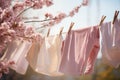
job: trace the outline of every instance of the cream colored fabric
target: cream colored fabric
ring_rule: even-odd
[[[26,58],[29,63],[29,64],[33,70],[35,70],[37,65],[37,62],[38,54],[40,50],[41,45],[40,42],[33,42],[31,47],[27,55],[26,54]]]
[[[59,65],[61,60],[61,49],[62,41],[62,37],[61,37],[57,35],[56,36],[46,37],[41,47],[40,51],[38,55],[37,64],[36,72],[51,76],[55,76],[62,75],[62,73],[58,72]]]

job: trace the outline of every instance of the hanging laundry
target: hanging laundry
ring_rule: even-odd
[[[38,55],[37,62],[36,72],[51,76],[59,76],[63,74],[59,72],[58,71],[61,59],[61,49],[62,41],[62,37],[58,35],[55,36],[45,37],[45,39],[40,49],[40,51]]]
[[[103,62],[112,66],[116,68],[118,68],[120,64],[120,19],[118,20],[117,18],[116,20],[113,25],[112,22],[105,23],[101,25],[100,30],[101,44],[101,49]]]
[[[88,74],[92,73],[94,64],[99,50],[99,34],[98,30],[99,31],[97,26],[93,27],[92,27],[80,30],[74,30],[70,31],[66,37],[65,42],[64,40],[64,45],[62,49],[62,57],[60,65],[59,71],[67,75],[75,75]]]
[[[6,50],[4,54],[1,59],[2,60],[4,60],[9,61],[10,57],[12,54],[13,53],[15,53],[17,49],[17,48],[20,44],[21,42],[17,40],[15,40],[13,41],[8,43],[7,49]]]
[[[40,42],[36,41],[32,43],[32,45],[27,55],[26,56],[27,61],[28,61],[31,68],[35,71],[37,67],[37,64],[38,54],[40,50],[41,46],[43,42],[43,39],[41,38]]]
[[[11,68],[17,72],[17,73],[24,74],[26,73],[28,67],[28,63],[26,59],[25,60],[25,56],[29,49],[31,45],[31,43],[27,41],[24,41],[16,40],[14,41],[9,44],[4,56],[2,57],[6,60],[9,61],[13,61],[16,63],[10,66],[10,68]]]

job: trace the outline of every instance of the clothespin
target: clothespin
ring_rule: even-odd
[[[63,30],[63,26],[60,30],[59,36],[61,36]]]
[[[101,26],[106,17],[106,16],[103,15],[99,24],[99,26]]]
[[[68,32],[69,33],[74,25],[74,22],[71,22]]]
[[[113,25],[115,21],[116,20],[119,13],[119,11],[115,11],[114,16],[112,23]]]
[[[48,30],[47,36],[48,38],[50,31],[50,27]]]

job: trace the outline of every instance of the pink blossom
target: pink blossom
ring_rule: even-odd
[[[0,36],[5,36],[3,35],[7,34],[7,30],[11,27],[5,22],[1,24],[0,29]]]
[[[9,8],[5,8],[7,9],[4,9],[0,16],[0,17],[2,20],[3,21],[10,21],[14,15],[13,11]]]
[[[69,14],[69,16],[73,17],[75,13],[73,9]]]
[[[53,15],[49,13],[47,13],[46,12],[45,17],[48,18],[52,19],[53,17]]]
[[[24,36],[24,34],[25,26],[21,23],[20,22],[15,25],[11,25],[13,26],[8,30],[7,31],[8,36],[6,35],[7,42],[8,41],[10,41],[14,39],[19,37],[20,36]]]
[[[6,32],[9,32],[7,33],[11,35],[9,36],[15,37],[16,33],[15,30],[10,29]]]
[[[25,30],[26,27],[23,22],[19,22],[19,24],[18,22],[16,28],[23,28]]]
[[[15,3],[15,5],[13,7],[14,12],[18,12],[17,13],[24,9],[25,4],[22,2],[19,2]]]
[[[31,38],[34,40],[32,41],[36,41],[40,42],[42,38],[40,34],[39,33],[35,33],[31,35]]]
[[[49,26],[51,26],[55,25],[55,21],[50,21],[49,24]]]
[[[76,14],[74,13],[78,13],[79,12],[79,8],[82,6],[80,5],[76,7],[71,11],[70,10],[69,16],[72,17]]]
[[[53,18],[52,14],[46,13],[45,16],[47,18],[54,19],[48,22],[49,23],[45,23],[42,25],[51,26],[52,26],[59,23],[66,17],[68,16],[64,13],[60,13],[56,16]]]
[[[41,0],[39,1],[34,1],[33,9],[34,8],[35,9],[39,9],[43,7],[43,2]]]
[[[66,15],[65,13],[61,13],[57,16],[61,19],[63,19],[67,16]]]
[[[3,22],[1,25],[1,28],[0,29],[5,29],[6,30],[10,28],[9,24],[7,22]]]
[[[32,27],[27,27],[24,33],[26,35],[24,36],[28,36],[27,37],[32,35],[33,33],[34,35],[34,31]]]
[[[0,0],[0,6],[2,9],[6,9],[5,8],[10,6],[11,4],[11,0]]]
[[[19,22],[16,27],[14,27],[15,32],[16,30],[16,36],[20,37],[18,36],[24,36],[24,32],[26,27],[23,23]]]
[[[12,41],[12,37],[8,35],[7,35],[3,38],[5,38],[3,42],[4,44],[8,44],[7,43]],[[6,46],[5,45],[5,47],[6,47]]]
[[[62,22],[61,21],[61,17],[60,19],[57,15],[54,19],[55,21],[53,22],[58,23]]]
[[[32,6],[32,3],[34,3],[30,0],[25,0],[25,5],[28,6]]]
[[[88,0],[83,0],[82,5],[84,6],[88,5]]]
[[[52,0],[45,0],[45,3],[47,7],[52,6],[50,5],[54,5],[53,4]]]
[[[76,7],[74,8],[76,9],[74,9],[77,14],[78,12],[80,7],[78,6]]]
[[[59,13],[61,14],[57,14],[59,15],[55,17],[54,20],[55,23],[60,23],[62,20],[63,19],[67,16],[66,15],[65,13]]]
[[[1,78],[3,73],[6,74],[10,73],[9,72],[9,68],[11,64],[12,65],[10,61],[7,62],[5,59],[4,61],[0,61],[0,78]]]

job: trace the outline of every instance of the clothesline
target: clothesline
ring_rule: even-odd
[[[98,25],[100,26],[104,23],[102,22],[107,23],[109,22],[104,22],[104,21],[106,17],[106,16],[103,15],[101,18],[100,23],[97,25],[95,26],[99,26]],[[114,18],[113,16],[113,21],[111,21],[114,25],[115,20],[116,20],[119,13],[119,11],[115,11]],[[71,28],[70,26],[69,29],[68,32],[61,32],[61,34],[67,34],[72,28],[73,28],[74,24],[73,25],[72,24],[73,23],[72,21],[70,25],[71,26],[72,25],[72,26]],[[56,34],[49,35],[49,36],[53,36],[58,34],[59,35],[58,33]],[[51,33],[49,31],[51,30],[48,30],[48,33]],[[92,26],[91,25],[91,27],[92,27]],[[64,27],[63,28],[64,30]],[[49,29],[50,29],[50,28],[49,27]]]

